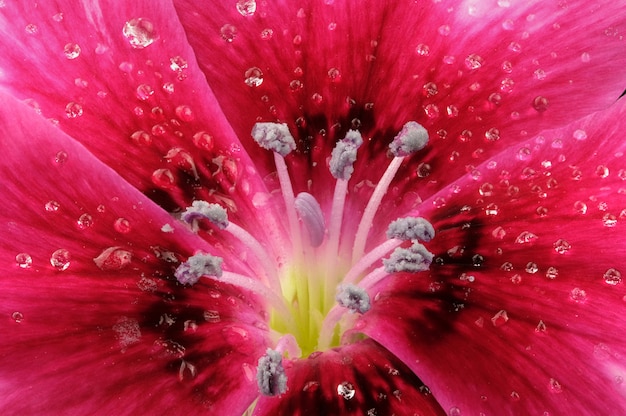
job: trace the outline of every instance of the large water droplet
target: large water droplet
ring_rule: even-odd
[[[57,201],[51,200],[47,202],[44,207],[47,213],[48,212],[53,213],[58,211],[60,207],[60,205]]]
[[[548,109],[549,105],[549,102],[547,98],[542,96],[538,96],[534,98],[532,105],[534,109],[538,112],[544,112]]]
[[[220,32],[221,36],[223,40],[229,43],[233,42],[237,35],[237,31],[236,27],[230,24],[226,24],[221,27]]]
[[[71,60],[75,59],[80,55],[81,51],[81,49],[79,45],[74,43],[67,43],[64,47],[64,53],[67,59]]]
[[[65,111],[67,118],[74,118],[82,116],[83,112],[83,108],[81,104],[74,102],[70,102],[65,106]]]
[[[29,254],[25,253],[20,253],[16,255],[15,260],[17,265],[21,268],[27,269],[32,267],[32,258]]]
[[[124,36],[131,46],[136,49],[142,49],[152,44],[158,37],[154,26],[152,22],[144,18],[135,18],[126,22],[122,31]]]
[[[59,249],[53,252],[50,258],[50,263],[53,267],[59,271],[63,271],[67,269],[70,265],[71,256],[68,250],[64,249]]]
[[[263,82],[263,74],[260,68],[256,67],[251,67],[246,70],[244,74],[245,78],[244,81],[247,86],[252,87],[256,87],[260,86]]]
[[[342,397],[346,400],[348,400],[352,399],[355,395],[356,391],[354,387],[350,382],[344,381],[337,386],[337,394]]]
[[[604,274],[603,278],[606,283],[612,286],[618,285],[621,281],[621,273],[617,270],[613,268],[609,268]]]
[[[84,213],[78,218],[77,223],[77,225],[79,229],[83,230],[92,227],[94,223],[93,218],[90,214]]]
[[[256,0],[238,0],[236,7],[239,13],[243,16],[253,16],[256,11],[257,7]]]
[[[99,256],[93,259],[95,264],[102,270],[108,271],[113,270],[120,270],[124,268],[130,264],[132,257],[132,253],[119,247],[109,247],[101,252]]]

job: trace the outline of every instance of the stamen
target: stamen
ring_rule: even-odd
[[[269,396],[277,396],[287,392],[287,377],[282,362],[282,354],[279,352],[268,348],[265,355],[259,358],[257,372],[257,384],[262,395]]]
[[[298,215],[307,229],[311,246],[318,247],[322,244],[325,233],[325,220],[320,206],[316,199],[311,194],[304,192],[298,194],[295,200],[295,208]]]
[[[210,255],[211,254],[198,253],[188,258],[187,261],[179,265],[174,274],[177,280],[182,284],[194,285],[203,275],[221,277],[223,273],[221,267],[223,260],[222,258]]]
[[[419,272],[428,270],[433,259],[434,255],[427,250],[422,244],[415,242],[408,248],[397,248],[392,254],[389,259],[383,259],[384,268],[387,273],[404,272]]]
[[[418,240],[427,242],[434,238],[435,234],[434,228],[426,219],[419,217],[407,217],[403,218],[400,218],[390,223],[386,234],[388,238],[396,238],[402,240]]]
[[[264,122],[262,123],[256,123],[253,128],[251,133],[254,140],[263,148],[277,153],[284,157],[296,148],[295,140],[289,131],[287,124],[283,123],[282,124],[269,122]]]
[[[389,148],[392,154],[397,157],[405,157],[422,149],[427,145],[429,138],[427,130],[420,124],[414,121],[411,121],[406,123],[390,145]]]
[[[390,152],[395,155],[376,187],[369,200],[356,233],[355,238],[352,255],[352,259],[353,263],[359,260],[364,252],[365,247],[368,234],[373,222],[373,219],[388,188],[395,175],[400,167],[404,157],[425,147],[428,141],[428,134],[425,128],[413,121],[405,124],[400,132],[389,146]]]
[[[330,167],[330,172],[336,179],[349,180],[354,170],[353,165],[356,160],[357,152],[358,149],[363,142],[361,134],[355,130],[349,130],[343,140],[338,141],[331,154]]]
[[[383,256],[393,249],[399,246],[402,242],[402,240],[396,239],[389,239],[366,254],[354,264],[345,276],[343,280],[344,283],[354,283],[358,278],[363,273]]]
[[[217,204],[199,200],[192,202],[192,206],[187,208],[181,216],[181,220],[190,224],[196,233],[198,230],[198,221],[202,219],[207,219],[219,228],[228,232],[250,249],[261,263],[267,277],[268,283],[275,292],[280,293],[280,282],[278,276],[278,272],[274,264],[270,261],[270,257],[263,246],[248,231],[233,223],[229,222],[226,209]]]
[[[207,219],[221,229],[225,229],[229,224],[226,210],[218,204],[213,204],[200,200],[192,201],[192,205],[183,212],[181,216],[181,220],[191,225],[193,231],[198,232],[198,220]]]
[[[267,122],[265,123],[256,123],[253,128],[251,134],[254,140],[262,147],[274,151],[274,159],[277,170],[277,175],[280,183],[282,194],[284,200],[291,232],[293,249],[297,257],[301,257],[302,244],[295,207],[295,198],[288,171],[284,158],[287,155],[296,148],[295,140],[290,133],[286,124],[272,123]]]
[[[369,295],[364,289],[352,284],[348,284],[340,286],[340,292],[337,294],[336,299],[339,305],[348,309],[353,313],[357,312],[362,314],[368,311],[371,307]]]

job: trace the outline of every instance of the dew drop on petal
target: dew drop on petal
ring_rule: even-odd
[[[129,221],[126,219],[121,217],[117,219],[116,219],[114,223],[114,227],[115,231],[120,232],[118,233],[126,234],[130,232],[132,228]]]
[[[552,378],[550,378],[548,385],[550,392],[555,393],[557,394],[562,392],[562,385],[556,379]]]
[[[215,310],[205,310],[203,314],[204,320],[207,322],[213,323],[217,323],[221,321],[221,319],[219,311]]]
[[[175,178],[172,172],[168,169],[156,169],[152,174],[151,178],[153,183],[157,186],[163,189],[170,189],[174,188],[175,184]]]
[[[519,234],[515,241],[518,244],[524,244],[531,243],[538,239],[538,236],[531,232],[527,231],[523,231],[523,232]]]
[[[549,267],[546,271],[546,278],[553,280],[557,278],[559,273],[558,269],[554,267]]]
[[[77,223],[77,225],[79,229],[84,230],[93,226],[93,219],[91,215],[86,213],[84,213],[78,218]]]
[[[153,143],[152,142],[152,138],[149,133],[146,132],[142,130],[137,130],[139,131],[135,131],[131,136],[131,139],[137,144],[143,146],[148,146]]]
[[[47,213],[48,212],[53,213],[58,211],[60,207],[60,205],[57,201],[51,200],[47,202],[44,207]]]
[[[564,254],[570,250],[571,249],[571,245],[566,240],[562,239],[558,239],[553,245],[555,250],[558,254]]]
[[[194,120],[195,116],[192,109],[189,106],[185,105],[179,105],[175,110],[176,115],[178,119],[185,122],[189,122]]]
[[[539,269],[537,264],[533,262],[528,262],[525,268],[525,271],[530,274],[532,274],[537,273]]]
[[[29,254],[25,253],[20,253],[15,256],[15,258],[16,264],[21,268],[27,269],[32,267],[32,258]]]
[[[144,101],[154,94],[154,90],[153,89],[150,85],[146,84],[140,84],[136,89],[136,97],[141,100]]]
[[[256,0],[238,0],[236,6],[238,12],[243,16],[253,16],[256,11],[257,7]]]
[[[587,135],[586,131],[585,131],[581,129],[576,129],[573,134],[573,138],[580,141],[586,140],[588,136]]]
[[[461,409],[455,406],[449,409],[448,414],[450,416],[461,416],[462,414]]]
[[[61,271],[67,270],[70,265],[71,256],[68,250],[64,249],[58,249],[52,253],[50,259],[50,263],[56,270]]]
[[[245,71],[244,76],[245,77],[244,81],[247,86],[252,87],[256,87],[260,86],[263,82],[263,73],[260,68],[256,67],[250,67]]]
[[[494,326],[497,327],[504,325],[509,319],[507,312],[504,310],[499,310],[491,319],[491,321]]]
[[[115,270],[121,270],[130,264],[132,257],[132,253],[119,247],[109,247],[101,252],[99,256],[93,259],[96,266],[102,270],[108,271]]]
[[[430,52],[430,49],[428,45],[424,44],[418,44],[415,50],[416,54],[420,56],[428,56]]]
[[[584,290],[577,287],[573,289],[572,289],[570,293],[570,298],[574,301],[578,303],[582,303],[586,302],[587,298],[587,294],[585,290]]]
[[[81,104],[74,102],[70,102],[65,106],[65,111],[66,117],[70,119],[82,116],[83,112],[83,108]]]
[[[221,27],[220,32],[221,36],[223,40],[229,43],[233,42],[237,35],[237,28],[234,26],[230,24],[226,24]]]
[[[64,47],[64,53],[67,59],[71,60],[75,59],[80,55],[81,51],[81,49],[79,45],[75,43],[67,43]]]
[[[621,272],[613,268],[609,268],[604,274],[603,278],[606,283],[612,286],[618,285],[621,281]]]
[[[131,46],[136,49],[142,49],[152,44],[158,37],[154,25],[150,20],[143,18],[135,18],[126,22],[122,31],[123,35]]]
[[[11,318],[17,323],[21,323],[23,320],[24,319],[24,315],[20,312],[18,311],[16,311],[12,313]]]
[[[547,98],[542,96],[538,96],[534,98],[532,105],[535,110],[540,113],[544,112],[548,109],[549,105],[549,102]]]
[[[211,135],[204,131],[201,131],[193,135],[193,142],[196,147],[200,149],[209,151],[213,149],[214,145],[214,140]]]
[[[355,395],[356,391],[354,387],[350,382],[344,381],[337,386],[337,394],[342,397],[346,400],[348,400],[352,399]]]

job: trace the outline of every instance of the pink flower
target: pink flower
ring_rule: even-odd
[[[250,0],[201,3],[191,1],[71,2],[0,2],[0,134],[2,190],[0,213],[0,408],[3,414],[120,414],[313,415],[626,414],[624,318],[626,312],[624,223],[626,218],[625,103],[617,100],[626,85],[626,24],[620,2],[410,1],[265,2]]]

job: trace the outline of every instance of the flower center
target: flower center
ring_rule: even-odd
[[[180,217],[197,232],[201,221],[208,220],[214,227],[235,237],[254,255],[258,275],[250,276],[229,271],[227,261],[207,253],[196,253],[178,267],[174,275],[181,284],[194,284],[202,277],[219,280],[239,287],[265,299],[270,306],[269,326],[275,345],[259,361],[258,376],[259,388],[264,395],[275,395],[284,393],[286,379],[281,362],[282,357],[297,358],[341,345],[343,334],[353,328],[359,316],[371,309],[374,286],[393,273],[427,271],[434,257],[419,241],[429,242],[434,236],[434,228],[424,218],[412,217],[398,218],[389,225],[385,241],[365,253],[367,238],[375,216],[391,182],[405,157],[425,147],[428,141],[428,132],[416,122],[408,122],[388,147],[394,157],[372,193],[354,235],[351,255],[342,255],[339,251],[340,232],[344,218],[344,207],[350,178],[353,173],[358,150],[363,142],[361,133],[351,129],[332,151],[329,168],[336,181],[330,212],[324,213],[315,197],[305,191],[295,196],[284,157],[297,147],[285,123],[257,123],[252,130],[252,137],[262,147],[273,152],[291,243],[286,261],[279,264],[271,260],[282,256],[274,255],[247,230],[229,221],[226,210],[217,204],[196,200]]]

